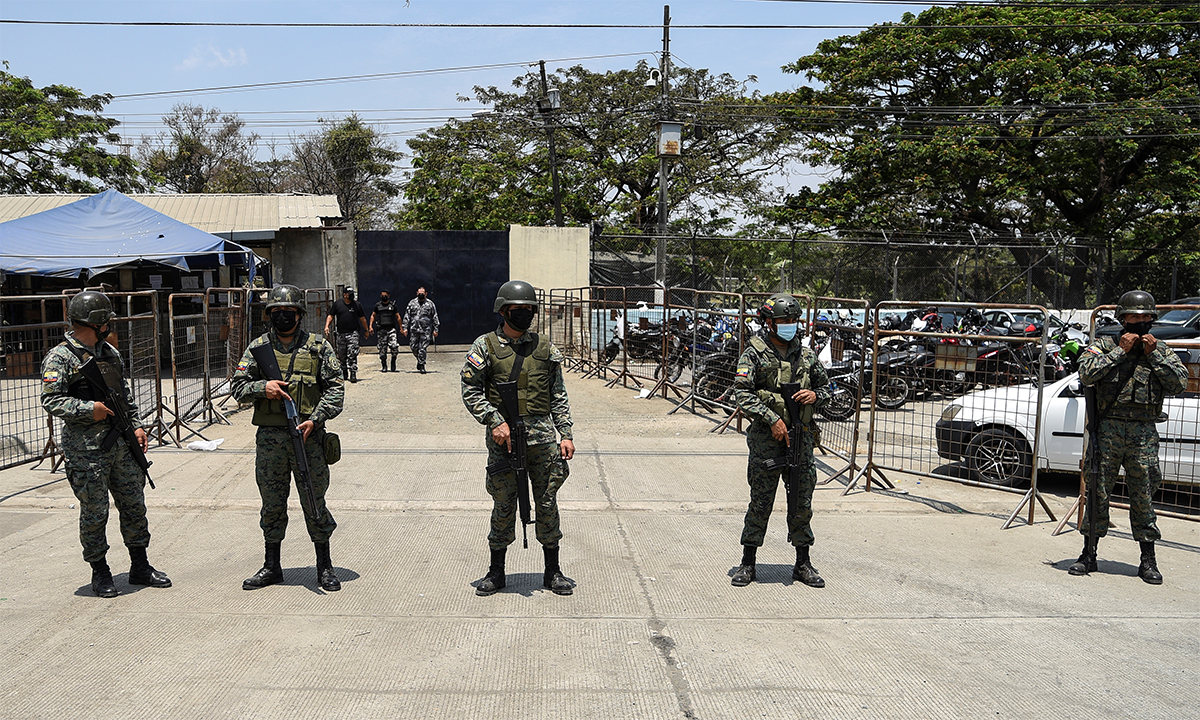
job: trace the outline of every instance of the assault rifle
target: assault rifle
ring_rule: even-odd
[[[296,462],[296,478],[299,486],[303,488],[309,502],[310,511],[313,518],[317,518],[317,500],[305,449],[305,440],[302,432],[299,428],[301,421],[293,398],[282,398],[287,419],[287,426]],[[268,343],[249,349],[265,379],[269,380],[283,381],[283,379],[273,347]]]
[[[146,456],[138,439],[124,399],[119,391],[109,387],[94,357],[81,364],[79,370],[82,376],[98,391],[104,394],[103,404],[112,412],[112,427],[101,443],[101,448],[106,451],[111,449],[119,438],[123,438],[133,459],[142,471],[152,489],[157,489],[149,473],[149,468],[152,463]]]
[[[532,523],[528,467],[527,462],[527,438],[526,427],[519,411],[517,380],[496,383],[502,402],[501,412],[509,424],[512,450],[505,457],[486,468],[489,475],[507,471],[515,471],[517,480],[517,490],[519,515],[522,523],[523,547],[528,549],[527,526]]]
[[[807,464],[803,455],[802,438],[806,425],[813,420],[813,404],[804,405],[793,399],[794,394],[805,388],[799,383],[783,383],[781,390],[788,416],[788,444],[785,456],[763,460],[764,466],[770,471],[787,469],[784,479],[788,511],[789,516],[793,516],[799,511],[800,499],[800,474]]]

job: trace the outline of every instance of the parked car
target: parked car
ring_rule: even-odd
[[[1006,327],[1012,322],[1032,324],[1039,328],[1043,318],[1041,313],[1027,309],[989,309],[982,312],[986,322],[996,328]],[[1067,337],[1085,345],[1091,340],[1088,333],[1079,327],[1069,325],[1054,315],[1047,315],[1049,326],[1047,336],[1054,336],[1060,329],[1064,329]]]
[[[1032,384],[979,391],[956,399],[947,405],[935,427],[938,455],[949,460],[963,460],[976,480],[1005,487],[1027,485],[1031,477],[1037,388]],[[1044,387],[1038,463],[1038,469],[1078,473],[1082,456],[1085,421],[1085,409],[1078,374],[1074,374]],[[1190,391],[1166,400],[1164,407],[1167,418],[1157,426],[1160,436],[1160,468],[1166,483],[1200,485],[1200,432],[1200,395],[1193,386]],[[1185,363],[1200,363],[1200,349],[1177,350]]]
[[[1160,340],[1176,340],[1200,338],[1200,309],[1176,309],[1162,313],[1152,327],[1151,333]],[[1098,328],[1097,335],[1117,336],[1121,327],[1118,323]],[[1174,301],[1172,305],[1195,305],[1200,306],[1200,297],[1191,297]]]

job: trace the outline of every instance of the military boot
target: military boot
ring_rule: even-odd
[[[1076,576],[1082,576],[1098,570],[1097,559],[1097,554],[1098,538],[1085,537],[1085,544],[1082,552],[1077,561],[1068,568],[1068,574]]]
[[[1145,582],[1150,584],[1159,585],[1163,583],[1163,578],[1156,565],[1155,546],[1154,541],[1140,541],[1141,553],[1140,564],[1138,570],[1138,575]]]
[[[487,573],[479,582],[475,591],[477,596],[489,596],[506,587],[505,572],[504,573],[506,549],[492,549],[489,569]]]
[[[731,583],[733,586],[742,587],[746,586],[756,579],[756,571],[755,569],[757,546],[744,546],[743,557],[739,566],[732,577]]]
[[[131,567],[127,581],[132,585],[139,585],[160,588],[168,588],[172,586],[172,582],[164,573],[153,568],[148,562],[146,548],[142,547],[138,548],[128,547],[131,560]]]
[[[390,372],[396,372],[396,368],[397,356],[393,354],[390,361]]]
[[[273,543],[267,542],[265,546],[265,560],[264,565],[255,575],[243,580],[243,590],[251,590],[264,587],[282,582],[283,576],[280,560],[281,543]]]
[[[353,383],[357,383],[358,381],[356,373],[357,372],[352,370],[351,372],[350,370],[350,382]]]
[[[792,576],[794,580],[797,580],[808,586],[816,588],[821,588],[825,586],[825,582],[820,576],[816,568],[812,566],[809,555],[810,546],[797,546],[796,550],[797,554],[796,564],[793,570]]]
[[[417,367],[418,371],[421,375],[426,373],[425,364],[423,363],[419,363]]]
[[[388,370],[387,365],[387,361],[385,356],[380,356],[381,366],[381,372],[387,372]]]
[[[341,590],[341,584],[333,568],[330,556],[330,549],[328,541],[321,543],[315,543],[315,547],[317,560],[316,565],[318,580],[321,588],[328,592],[335,592]]]
[[[107,598],[112,598],[118,596],[118,592],[115,587],[111,571],[105,559],[91,562],[92,572],[91,588],[98,597]]]
[[[543,585],[557,595],[570,595],[574,592],[572,583],[563,576],[559,564],[559,547],[551,548],[543,546],[543,550],[545,561],[545,569],[543,581]]]

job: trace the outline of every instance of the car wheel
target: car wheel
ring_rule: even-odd
[[[1006,487],[1011,487],[1027,484],[1030,480],[1032,472],[1032,456],[1026,441],[1010,431],[997,428],[989,428],[976,435],[970,442],[967,448],[967,464],[977,481],[984,483]]]

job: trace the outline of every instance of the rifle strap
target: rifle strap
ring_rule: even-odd
[[[516,356],[512,370],[508,379],[509,382],[518,380],[523,364],[524,359],[536,350],[539,339],[537,333],[533,333],[530,345],[530,349],[528,353],[522,353],[520,349],[516,344],[510,343]]]

